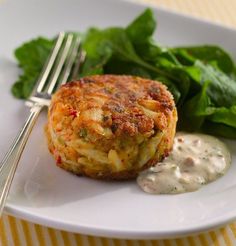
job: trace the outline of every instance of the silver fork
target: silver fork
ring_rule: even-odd
[[[52,93],[57,89],[59,85],[65,84],[70,74],[75,74],[71,71],[76,59],[77,61],[74,70],[78,72],[78,67],[84,58],[84,55],[81,51],[79,38],[72,34],[60,33],[56,41],[56,43],[41,73],[35,87],[26,104],[28,106],[30,106],[30,113],[25,123],[12,144],[9,150],[0,164],[0,216],[2,214],[15,172],[22,153],[33,127],[40,113],[44,107],[49,105]]]

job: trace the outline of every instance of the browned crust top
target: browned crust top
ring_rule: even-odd
[[[98,108],[102,109],[104,115],[103,116],[102,126],[110,128],[114,135],[128,134],[128,135],[133,136],[139,133],[144,134],[149,132],[154,129],[158,129],[163,130],[166,126],[165,118],[169,116],[175,108],[173,98],[165,86],[159,82],[134,76],[114,75],[95,75],[93,76],[86,77],[77,81],[73,81],[62,86],[54,96],[52,101],[51,112],[53,109],[55,104],[60,102],[67,106],[68,110],[68,115],[78,114],[92,108]],[[151,111],[158,112],[158,117],[157,121],[145,114],[143,109],[148,101],[152,101]]]

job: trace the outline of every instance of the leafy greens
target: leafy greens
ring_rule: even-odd
[[[179,117],[178,128],[182,130],[197,131],[203,131],[212,134],[235,139],[236,137],[236,67],[230,56],[221,48],[214,45],[210,45],[187,47],[165,47],[157,43],[153,38],[153,34],[156,28],[156,22],[150,9],[147,9],[125,28],[119,27],[112,27],[104,29],[95,28],[91,28],[81,35],[83,48],[86,52],[86,60],[78,77],[96,74],[129,74],[157,80],[167,85],[174,97],[178,110]],[[23,71],[23,73],[12,87],[12,92],[15,97],[25,99],[29,96],[32,89],[50,51],[54,43],[54,39],[40,38],[27,42],[15,50],[15,55],[18,62]]]

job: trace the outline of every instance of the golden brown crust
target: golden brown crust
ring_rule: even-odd
[[[174,137],[177,118],[177,114],[172,95],[168,91],[164,85],[159,82],[132,76],[104,75],[95,75],[65,84],[59,90],[53,97],[48,116],[48,124],[46,128],[46,133],[49,144],[49,148],[55,157],[59,166],[80,175],[85,175],[93,178],[112,179],[125,179],[137,177],[138,172],[150,166],[167,155],[172,146]],[[78,150],[70,145],[78,139],[83,140],[86,144],[103,153],[107,153],[110,162],[109,150],[115,150],[118,154],[121,160],[122,168],[115,168],[108,164],[102,165],[93,157],[86,160],[95,164],[93,166],[84,164],[73,165],[64,159],[75,162],[83,156]],[[139,162],[140,156],[140,150],[149,140],[154,139],[157,133],[161,133],[156,151],[151,158],[144,163],[138,165],[134,162]],[[133,153],[128,153],[130,147],[133,147]],[[59,140],[63,142],[59,144]]]

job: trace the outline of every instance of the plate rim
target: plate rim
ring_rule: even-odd
[[[209,223],[205,223],[204,226],[200,225],[195,227],[193,226],[183,230],[182,228],[170,231],[168,230],[149,231],[125,230],[125,231],[99,227],[99,228],[89,226],[72,224],[70,223],[53,220],[49,220],[41,216],[36,215],[28,212],[27,220],[33,223],[39,224],[45,226],[74,233],[78,233],[93,236],[113,238],[124,239],[147,239],[151,240],[158,239],[167,239],[195,235],[212,230],[212,229],[216,229],[222,226],[235,220],[236,218],[236,213],[233,215],[224,216],[221,220],[212,221]],[[14,208],[14,205],[8,205],[5,209],[6,214],[12,215],[20,219],[25,220],[24,211]]]

